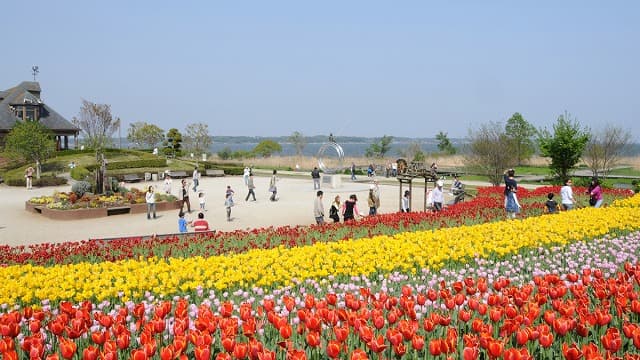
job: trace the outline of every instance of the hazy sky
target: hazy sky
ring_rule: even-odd
[[[206,122],[212,135],[276,136],[299,131],[308,136],[332,132],[337,135],[431,137],[443,130],[451,137],[465,137],[469,129],[490,121],[504,122],[516,111],[537,127],[549,126],[566,110],[583,124],[599,130],[607,123],[629,129],[638,141],[640,113],[640,1],[314,1],[9,1],[2,4],[3,49],[0,56],[0,90],[31,79],[31,65],[39,65],[43,100],[69,119],[77,115],[82,99],[112,105],[113,114],[123,119],[123,136],[132,121],[152,122],[166,130],[174,126],[182,131],[187,123]]]

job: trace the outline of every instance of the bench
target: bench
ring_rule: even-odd
[[[144,179],[141,178],[141,177],[136,174],[127,174],[123,176],[123,181],[126,182],[130,183],[133,182],[138,182]]]
[[[205,174],[206,176],[217,177],[221,176],[225,176],[224,171],[225,170],[217,169],[206,169]]]
[[[169,171],[168,175],[169,174],[172,178],[184,178],[188,177],[188,174],[185,172],[187,171]]]

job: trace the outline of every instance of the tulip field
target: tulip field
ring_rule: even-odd
[[[518,190],[523,209],[517,220],[505,220],[501,187],[480,189],[476,198],[449,207],[440,213],[403,213],[372,216],[352,223],[258,229],[249,231],[219,232],[205,236],[169,236],[146,240],[137,238],[0,248],[0,359],[459,359],[640,359],[640,195],[618,190],[606,190],[607,207],[596,209],[587,206],[556,214],[542,214],[547,192],[559,193],[559,187],[543,187],[532,191]],[[578,203],[587,202],[583,194]]]

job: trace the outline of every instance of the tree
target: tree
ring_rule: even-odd
[[[400,156],[411,161],[425,161],[425,155],[419,142],[411,142],[407,148],[398,152]]]
[[[542,156],[551,158],[550,169],[563,181],[569,178],[569,173],[579,161],[582,155],[586,145],[590,138],[590,133],[588,128],[581,129],[580,124],[576,121],[571,119],[570,114],[566,113],[558,117],[557,121],[553,126],[553,135],[546,129],[540,131],[538,141]]]
[[[583,159],[591,170],[594,176],[598,176],[601,172],[605,178],[613,167],[616,165],[620,158],[628,149],[631,142],[631,134],[619,127],[608,125],[603,132],[596,134],[591,134],[590,139],[585,148]]]
[[[522,115],[516,112],[508,119],[505,127],[505,131],[509,139],[513,144],[513,148],[516,154],[517,165],[521,165],[524,160],[529,160],[534,153],[535,149],[533,137],[536,135],[536,131],[535,127],[525,120]]]
[[[164,140],[164,132],[162,129],[155,125],[144,122],[136,122],[129,125],[127,139],[132,143],[138,148],[153,148]]]
[[[259,143],[256,146],[253,150],[254,153],[265,158],[270,157],[274,153],[279,153],[283,150],[280,144],[272,140],[264,140]]]
[[[373,157],[384,158],[385,154],[389,152],[391,148],[391,143],[393,140],[393,136],[384,135],[383,137],[374,142],[366,149],[365,154],[366,157]]]
[[[436,139],[438,142],[438,147],[439,151],[445,153],[449,155],[452,155],[456,153],[456,149],[452,144],[449,138],[448,137],[447,133],[441,131],[436,135]]]
[[[513,165],[515,161],[515,155],[512,149],[512,144],[504,131],[504,127],[499,123],[490,122],[490,123],[481,125],[478,130],[470,130],[466,147],[465,164],[469,171],[481,174],[487,176],[493,185],[499,185],[502,180],[504,170]]]
[[[84,143],[89,149],[94,149],[98,152],[110,145],[112,141],[112,136],[120,126],[120,118],[114,118],[111,113],[111,106],[106,104],[97,104],[83,99],[81,108],[78,117],[72,119],[73,124],[80,128],[85,136]]]
[[[165,155],[174,157],[182,155],[181,143],[182,145],[182,134],[175,128],[170,128],[166,136],[166,140],[163,143],[163,151]]]
[[[194,123],[186,126],[185,131],[185,141],[184,143],[185,149],[192,153],[199,155],[208,152],[212,143],[212,140],[208,130],[208,125],[203,123]]]
[[[5,145],[5,149],[10,155],[23,158],[36,164],[36,178],[40,178],[41,170],[41,163],[50,157],[55,151],[55,142],[53,133],[43,125],[36,121],[18,121],[7,135]]]
[[[296,151],[296,155],[298,156],[302,156],[304,147],[306,146],[306,139],[305,139],[303,134],[297,131],[294,131],[290,137],[289,135],[289,140],[294,146]]]

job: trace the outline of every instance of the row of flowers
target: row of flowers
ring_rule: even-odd
[[[194,290],[199,286],[218,290],[244,287],[248,285],[267,286],[288,285],[294,279],[319,278],[329,276],[355,276],[389,272],[396,270],[408,272],[423,268],[439,269],[447,264],[463,262],[476,257],[487,258],[493,256],[499,258],[519,252],[523,249],[541,246],[562,245],[615,232],[634,231],[640,223],[640,211],[634,207],[609,207],[604,209],[585,208],[551,216],[527,218],[520,221],[497,222],[428,231],[407,232],[389,236],[383,235],[357,240],[319,243],[309,246],[289,248],[282,246],[267,250],[252,250],[245,253],[210,257],[172,258],[165,259],[157,257],[116,262],[84,263],[46,267],[29,265],[19,265],[0,268],[0,278],[11,280],[0,283],[0,302],[32,304],[47,299],[54,301],[116,298],[122,295],[124,299],[139,299],[147,291],[157,294],[171,294]]]
[[[438,272],[426,269],[418,274],[400,273],[354,278],[342,281],[329,277],[318,281],[310,280],[269,292],[256,288],[231,294],[204,291],[167,300],[148,294],[142,302],[61,303],[54,307],[7,307],[0,317],[0,352],[4,359],[30,358],[135,359],[159,358],[210,359],[340,358],[361,359],[389,358],[534,359],[571,359],[636,358],[640,352],[640,265],[636,262],[640,249],[640,232],[623,237],[576,243],[564,247],[535,249],[500,260],[476,258],[475,263],[455,270],[443,269]]]
[[[180,258],[199,256],[207,257],[229,253],[240,253],[255,249],[267,249],[279,246],[294,247],[322,242],[371,237],[377,235],[391,235],[396,233],[489,222],[504,218],[502,197],[503,187],[480,188],[478,195],[470,201],[466,201],[449,207],[443,212],[421,212],[386,214],[366,218],[354,223],[326,224],[322,226],[305,226],[270,228],[210,233],[205,236],[157,236],[151,243],[140,237],[117,239],[106,241],[95,240],[54,244],[47,243],[16,247],[0,246],[0,264],[8,265],[30,263],[37,265],[68,264],[88,261],[99,262],[152,257],[154,256]],[[519,196],[524,206],[522,217],[541,215],[547,193],[559,193],[560,187],[540,187],[535,190],[519,189]],[[615,203],[633,194],[626,190],[607,189],[605,194],[609,202]],[[589,200],[586,195],[576,195],[580,203],[585,203]],[[576,188],[576,194],[582,194],[586,189]]]

